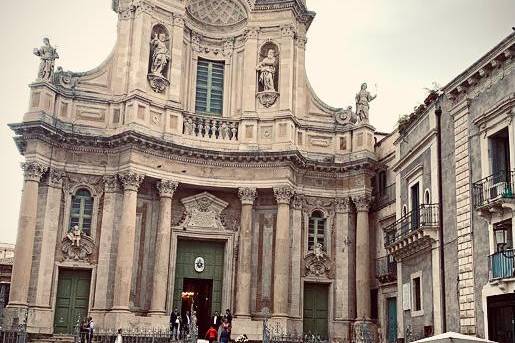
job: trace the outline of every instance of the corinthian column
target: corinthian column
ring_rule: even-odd
[[[291,291],[290,315],[294,317],[301,317],[301,307],[300,302],[301,298],[301,285],[302,281],[301,274],[302,248],[302,208],[304,201],[304,196],[300,194],[295,194],[292,201],[292,227],[290,240],[291,242]]]
[[[114,292],[113,310],[122,311],[128,311],[129,307],[131,284],[133,269],[136,218],[137,202],[137,192],[144,176],[133,172],[127,172],[123,174],[119,174],[119,178],[124,188],[122,214],[119,230],[119,235],[117,251],[117,256],[115,277]]]
[[[277,219],[275,239],[274,270],[274,274],[273,317],[286,317],[288,314],[288,297],[289,275],[289,264],[290,256],[289,251],[290,245],[289,237],[290,213],[289,202],[294,193],[291,187],[286,186],[284,187],[277,187],[273,189],[277,204]]]
[[[166,294],[168,282],[168,276],[170,257],[170,252],[172,200],[174,193],[178,186],[178,182],[170,180],[162,180],[157,185],[160,196],[160,208],[159,223],[156,241],[156,248],[153,279],[153,288],[151,304],[151,312],[155,314],[164,315],[166,312]]]
[[[256,188],[240,188],[238,192],[241,202],[241,226],[240,233],[238,259],[237,287],[236,294],[236,311],[235,313],[237,317],[250,317],[251,275],[251,259],[252,225],[252,208],[256,195]]]
[[[33,250],[36,222],[39,182],[47,167],[38,162],[32,161],[22,163],[22,168],[24,172],[24,185],[22,193],[19,217],[17,239],[15,249],[15,262],[13,266],[11,282],[9,306],[27,306]]]
[[[371,199],[368,195],[354,197],[352,199],[356,207],[357,213],[356,244],[356,311],[357,319],[370,318],[370,310],[371,306],[370,293],[370,260],[369,237],[370,233],[368,215],[369,217],[369,207]]]
[[[355,237],[351,234],[350,225],[350,207],[351,203],[349,198],[337,198],[335,201],[335,229],[336,239],[335,260],[337,261],[335,271],[335,300],[336,308],[335,315],[336,319],[348,320],[355,318],[354,305],[349,301],[356,298],[355,293],[355,268],[354,270],[355,261],[353,244]]]

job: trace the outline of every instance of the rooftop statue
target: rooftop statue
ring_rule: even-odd
[[[362,83],[360,91],[356,95],[356,114],[358,118],[358,123],[368,123],[369,113],[369,103],[377,97],[377,95],[371,95],[367,90],[367,83]]]
[[[51,81],[53,77],[54,72],[55,60],[59,58],[56,49],[50,45],[49,39],[45,37],[43,40],[44,45],[40,48],[34,48],[33,53],[37,56],[39,56],[41,60],[38,73],[38,80],[44,80]]]

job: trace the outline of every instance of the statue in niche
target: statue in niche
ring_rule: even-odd
[[[265,58],[258,64],[257,69],[259,73],[259,81],[262,85],[264,91],[276,91],[274,83],[274,79],[275,77],[277,60],[275,56],[275,52],[273,49],[269,49]]]
[[[369,103],[377,97],[377,95],[371,95],[367,90],[367,83],[363,83],[359,92],[356,96],[356,113],[359,122],[364,123],[368,123],[369,111]]]
[[[258,90],[257,97],[261,104],[267,108],[273,105],[276,101],[279,95],[278,91],[278,71],[279,73],[277,47],[273,42],[268,42],[261,47],[261,59],[256,68],[258,75]]]
[[[149,71],[148,78],[151,88],[156,92],[162,92],[169,86],[169,82],[167,78],[169,64],[171,57],[168,45],[169,45],[169,37],[165,28],[161,25],[156,25],[152,31],[152,38],[150,42],[150,48]]]
[[[36,56],[39,56],[41,60],[38,73],[38,79],[51,81],[53,77],[54,72],[55,60],[59,58],[56,49],[50,45],[49,39],[45,37],[43,40],[44,45],[40,48],[35,48],[33,52]]]

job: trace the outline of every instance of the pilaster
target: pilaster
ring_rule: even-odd
[[[255,70],[258,62],[257,58],[258,52],[258,41],[259,27],[248,27],[245,34],[246,41],[245,43],[244,58],[243,81],[243,115],[250,113],[252,116],[256,111],[256,95],[257,91],[256,78],[256,72]]]
[[[291,203],[292,210],[291,231],[290,229],[291,235],[290,243],[291,247],[290,251],[291,257],[291,269],[290,302],[290,316],[300,318],[302,317],[301,310],[302,306],[301,305],[302,297],[301,292],[302,288],[301,285],[302,281],[301,268],[303,255],[302,246],[302,208],[305,200],[303,194],[295,194]]]

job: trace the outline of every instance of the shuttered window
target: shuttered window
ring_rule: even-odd
[[[91,231],[91,226],[93,207],[93,199],[89,191],[85,189],[79,189],[72,197],[71,211],[70,216],[70,229],[77,225],[79,226],[86,235],[90,235]]]
[[[317,244],[321,244],[325,251],[325,233],[326,219],[320,211],[315,211],[309,219],[308,232],[308,250],[313,250]]]
[[[223,96],[224,74],[224,62],[211,61],[202,59],[199,59],[197,67],[196,101],[196,113],[203,113],[221,116],[223,108]]]

